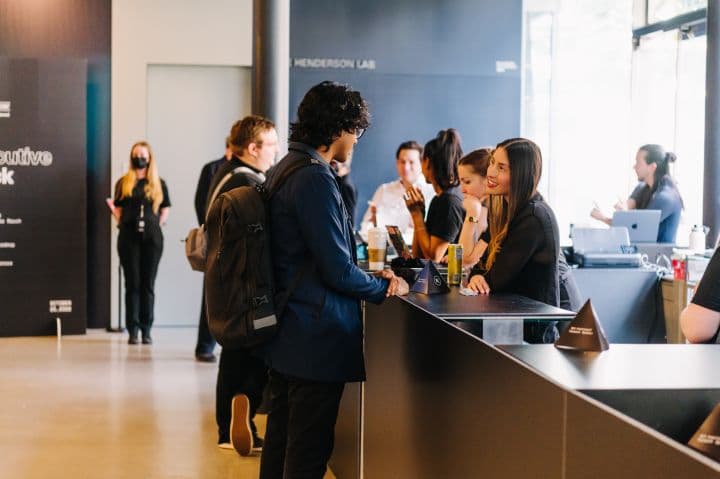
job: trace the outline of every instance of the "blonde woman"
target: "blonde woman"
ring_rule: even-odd
[[[139,344],[138,333],[142,333],[142,344],[153,344],[150,332],[154,317],[154,284],[163,247],[163,236],[161,228],[167,220],[171,204],[165,182],[159,177],[151,146],[142,140],[131,147],[129,167],[125,175],[119,179],[115,186],[113,215],[117,221],[119,230],[118,243],[118,251],[125,278],[125,290],[126,322],[129,334],[129,344]]]

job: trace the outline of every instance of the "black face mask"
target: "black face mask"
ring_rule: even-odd
[[[131,157],[131,163],[133,168],[136,169],[143,169],[147,167],[149,162],[148,158],[142,157]]]

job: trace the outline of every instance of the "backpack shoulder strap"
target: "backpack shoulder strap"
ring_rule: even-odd
[[[247,175],[253,178],[257,182],[261,184],[265,182],[266,178],[264,174],[255,171],[245,166],[241,166],[236,168],[232,171],[233,176],[235,174],[242,173]]]
[[[221,180],[215,188],[212,194],[208,203],[208,214],[211,206],[216,198],[219,194],[223,187],[235,174],[240,173],[246,173],[252,176],[261,183],[264,182],[265,178],[264,175],[259,174],[244,166],[239,166],[234,169],[226,174]],[[207,212],[206,214],[206,221],[207,219]]]
[[[268,185],[266,183],[266,189],[267,199],[271,198],[292,175],[297,171],[305,167],[317,163],[312,157],[308,156],[293,163],[276,177],[272,178]]]

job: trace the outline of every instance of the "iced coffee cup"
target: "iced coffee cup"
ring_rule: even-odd
[[[368,234],[368,249],[369,269],[373,271],[378,271],[384,269],[386,255],[387,235],[386,231],[378,227],[369,229]]]

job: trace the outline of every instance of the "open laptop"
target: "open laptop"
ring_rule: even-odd
[[[578,227],[573,229],[572,233],[573,249],[575,253],[583,254],[594,253],[623,253],[625,248],[630,245],[630,242],[627,229],[618,227],[602,228],[586,228]]]
[[[631,243],[656,243],[661,215],[661,210],[635,210],[617,211],[613,214],[612,227],[627,227]]]
[[[583,267],[640,267],[642,260],[641,255],[636,252],[632,252],[628,235],[628,229],[624,227],[612,227],[608,228],[574,228],[572,233],[574,256],[574,260]]]

